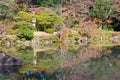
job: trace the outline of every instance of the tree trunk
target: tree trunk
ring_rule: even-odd
[[[103,27],[103,25],[102,22],[99,26],[99,30],[100,28],[102,31]]]
[[[42,26],[44,27],[44,31],[46,31],[46,26]]]
[[[99,29],[103,29],[103,27],[105,23],[106,20],[102,20],[102,22],[101,24],[100,22]]]

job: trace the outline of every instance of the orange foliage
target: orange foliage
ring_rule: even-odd
[[[107,54],[111,54],[113,52],[110,50],[106,50],[105,53]]]
[[[23,4],[21,3],[19,4],[18,5],[19,8],[23,8]]]
[[[102,57],[102,54],[98,54],[97,53],[96,58],[98,58],[98,59]]]
[[[98,19],[96,22],[96,24],[98,24],[102,23],[102,19]]]
[[[64,40],[67,35],[68,31],[68,29],[64,29],[66,30],[63,30],[61,37],[62,40]]]
[[[67,48],[65,44],[62,44],[61,47],[63,50],[67,50]]]
[[[98,28],[98,24],[96,24],[92,25],[96,28]]]
[[[113,23],[112,22],[112,20],[107,20],[106,22],[109,24]]]

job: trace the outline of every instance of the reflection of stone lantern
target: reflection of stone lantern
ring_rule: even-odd
[[[113,43],[118,43],[118,36],[119,34],[117,33],[113,33],[112,35],[113,39]]]
[[[37,59],[33,60],[33,64],[37,65],[35,64],[37,64],[37,60],[35,60]]]
[[[35,59],[34,58],[33,62],[36,66],[37,62],[37,58],[36,60],[37,53],[38,52],[34,51],[34,55]]]
[[[32,21],[33,26],[36,26],[36,18],[34,17],[33,16]],[[35,12],[32,13],[35,14]]]

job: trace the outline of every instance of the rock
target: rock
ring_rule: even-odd
[[[0,75],[2,72],[2,74],[6,73],[10,75],[10,74],[14,75],[13,74],[15,75],[17,71],[18,73],[19,69],[23,66],[0,66]],[[4,80],[6,80],[5,78]],[[0,78],[0,80],[1,80],[1,79]]]
[[[20,60],[14,57],[12,57],[8,55],[4,55],[0,56],[0,66],[14,66],[23,65],[23,62]]]
[[[63,43],[67,44],[71,43],[71,40],[64,40]]]
[[[120,59],[120,55],[119,56],[118,54],[117,59]]]

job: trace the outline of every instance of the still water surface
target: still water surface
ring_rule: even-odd
[[[30,71],[34,74],[26,79],[27,80],[120,80],[120,47],[119,45],[109,46],[104,46],[92,44],[88,45],[72,44],[50,44],[48,45],[40,45],[39,47],[23,46],[13,46],[5,48],[5,47],[2,48],[3,52],[10,56],[15,57],[19,59],[24,62],[24,65],[22,66],[12,66],[0,67],[0,80],[24,80],[20,78],[22,78],[26,75],[23,74]],[[41,74],[43,73],[43,78],[40,77],[42,76]]]

